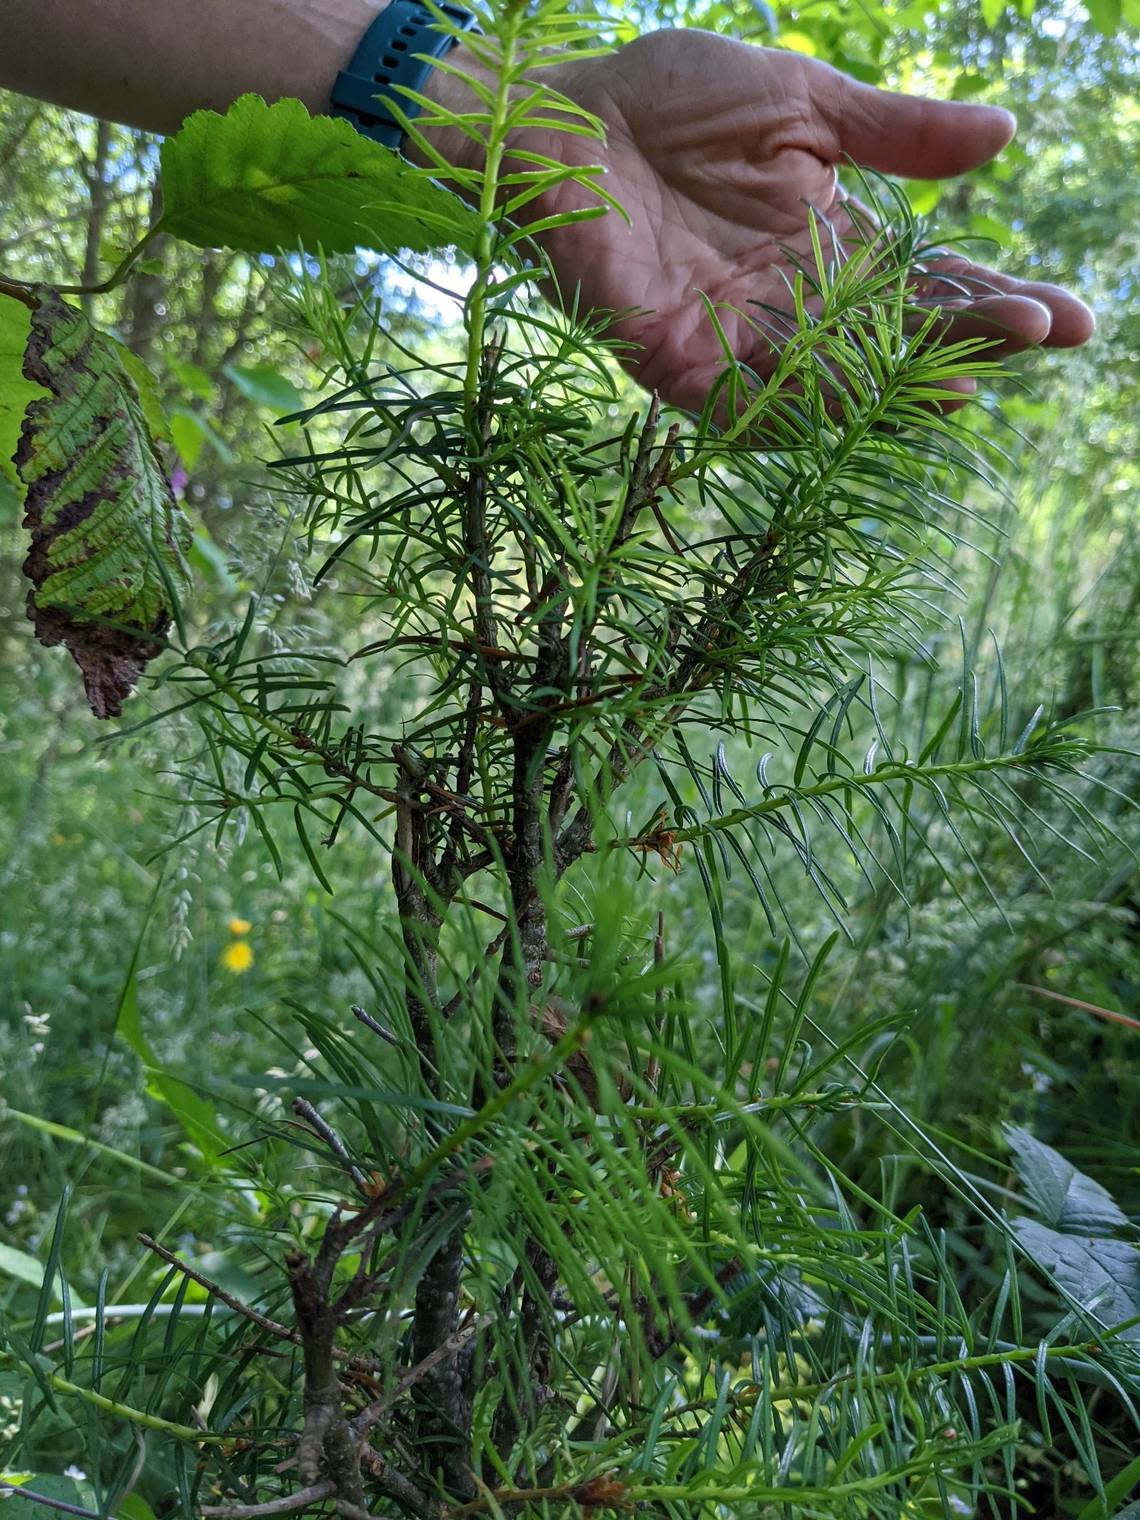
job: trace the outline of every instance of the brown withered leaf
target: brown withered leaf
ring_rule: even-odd
[[[584,1047],[571,1052],[566,1059],[566,1069],[576,1080],[588,1105],[596,1112],[600,1111],[601,1095],[598,1075],[593,1060]],[[541,1031],[551,1045],[555,1045],[565,1034],[568,1027],[567,1009],[556,1000],[546,1003],[538,1013],[538,1020]],[[611,1071],[611,1078],[622,1101],[628,1100],[633,1090],[621,1072]]]

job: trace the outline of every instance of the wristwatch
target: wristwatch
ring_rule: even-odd
[[[405,130],[389,107],[394,99],[408,117],[415,117],[422,108],[414,101],[391,90],[394,84],[421,92],[437,58],[445,56],[458,42],[453,33],[439,31],[435,15],[419,0],[392,0],[366,30],[346,69],[339,72],[331,95],[331,114],[347,120],[364,136],[400,152],[405,140]],[[475,16],[460,6],[440,3],[437,10],[463,32],[477,30]]]

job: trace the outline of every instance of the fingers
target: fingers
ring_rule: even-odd
[[[988,337],[1000,344],[991,351],[991,357],[1004,357],[1038,345],[1059,348],[1077,347],[1089,340],[1096,326],[1094,314],[1080,299],[1056,284],[1020,279],[978,264],[963,256],[930,249],[912,267],[910,287],[916,306],[942,306],[952,338]],[[855,197],[845,197],[834,223],[845,237],[850,257],[875,256],[877,224],[873,213]],[[878,234],[889,240],[889,230]]]
[[[1048,342],[1051,325],[1051,312],[1039,301],[1015,296],[991,296],[960,307],[951,305],[943,307],[943,320],[939,325],[940,336],[951,341],[974,339],[986,340],[989,345],[979,356],[986,359],[1005,357]]]
[[[824,64],[811,61],[807,78],[812,104],[819,113],[830,141],[829,161],[837,162],[845,157],[879,172],[922,178],[939,178],[961,174],[991,160],[1012,139],[1017,125],[1012,114],[999,108],[972,103],[934,100],[881,90],[858,82]]]
[[[919,299],[925,304],[943,304],[948,311],[973,311],[989,317],[998,329],[1005,325],[1012,335],[1030,335],[1040,324],[1040,315],[1029,308],[1036,307],[1048,314],[1048,324],[1042,337],[1027,336],[1020,348],[1038,343],[1051,347],[1064,348],[1080,346],[1091,337],[1096,325],[1093,313],[1082,301],[1061,287],[1045,282],[1020,280],[955,256],[931,261],[920,280]]]

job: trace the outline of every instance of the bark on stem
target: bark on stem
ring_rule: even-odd
[[[337,1499],[366,1509],[357,1444],[345,1419],[335,1365],[335,1338],[338,1316],[328,1297],[328,1285],[319,1260],[315,1268],[305,1253],[292,1252],[286,1261],[302,1343],[304,1367],[304,1426],[297,1450],[298,1467],[303,1484],[317,1483],[323,1471],[333,1484]]]
[[[405,951],[405,994],[413,1036],[420,1055],[421,1069],[427,1089],[438,1094],[440,1065],[436,1037],[443,1021],[438,1002],[437,975],[440,916],[426,885],[435,875],[428,820],[423,811],[415,809],[412,791],[419,781],[413,757],[400,751],[397,757],[403,776],[396,812],[397,836],[393,859],[393,878]],[[459,1500],[469,1499],[473,1491],[466,1455],[468,1432],[468,1404],[455,1352],[432,1363],[417,1392],[417,1436],[424,1449],[426,1467],[439,1475],[446,1490]],[[452,1341],[458,1322],[459,1292],[463,1259],[463,1225],[446,1238],[425,1269],[416,1290],[413,1332],[415,1362],[429,1361],[439,1348]]]

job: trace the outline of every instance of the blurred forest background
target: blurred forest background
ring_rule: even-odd
[[[182,1073],[238,1141],[262,1074],[293,1070],[291,1007],[340,1012],[368,998],[387,862],[349,831],[335,843],[335,894],[322,891],[299,844],[282,837],[280,877],[255,832],[214,842],[178,773],[170,728],[139,728],[154,699],[148,682],[119,726],[93,723],[64,652],[38,649],[25,616],[17,492],[0,474],[0,1071],[0,1310],[27,1292],[28,1259],[43,1257],[65,1183],[73,1189],[66,1253],[73,1291],[91,1300],[99,1266],[109,1266],[108,1303],[146,1301],[156,1277],[134,1241],[139,1228],[179,1241],[220,1280],[248,1287],[255,1265],[231,1202],[166,1101],[155,1069]],[[899,0],[768,5],[695,3],[611,9],[616,38],[661,23],[702,26],[820,57],[870,83],[997,103],[1017,113],[1019,136],[997,163],[957,183],[908,183],[907,195],[941,237],[966,236],[1004,269],[1073,286],[1097,310],[1098,334],[1081,352],[1025,360],[965,425],[994,432],[1009,455],[1010,501],[979,493],[973,545],[962,545],[955,569],[961,593],[928,646],[938,663],[901,665],[887,681],[940,711],[960,678],[963,646],[991,686],[997,679],[991,632],[1001,644],[1011,698],[1063,714],[1114,706],[1098,736],[1135,746],[1140,547],[1134,526],[1140,470],[1140,103],[1139,0]],[[1003,1159],[1002,1122],[1022,1123],[1106,1187],[1140,1223],[1140,1026],[1140,899],[1128,798],[1101,790],[1095,805],[1110,827],[1093,850],[1072,814],[1046,801],[1039,816],[1036,866],[999,830],[947,880],[933,864],[913,882],[908,905],[873,881],[853,887],[845,931],[814,994],[813,1016],[837,1040],[886,1013],[906,1016],[873,1054],[889,1097],[1001,1201],[1016,1184]],[[321,356],[292,334],[276,292],[274,261],[158,243],[127,288],[88,306],[160,374],[179,458],[175,479],[196,524],[197,617],[204,625],[240,618],[253,590],[265,639],[344,651],[369,641],[358,602],[308,584],[305,548],[289,529],[292,505],[260,463],[290,445],[275,419],[314,399]],[[0,94],[0,267],[21,277],[89,281],[155,217],[156,143],[143,134]],[[886,1124],[840,1110],[817,1126],[813,1139],[859,1184],[901,1212],[919,1201],[946,1237],[964,1291],[990,1270],[979,1223]],[[447,337],[392,263],[342,261],[345,292],[371,286],[399,330]],[[1065,1432],[1031,1460],[1035,1513],[1076,1513],[1086,1498]],[[773,934],[746,883],[732,882],[723,909],[740,961],[771,969],[785,928]],[[697,872],[683,869],[669,887],[669,940],[715,968]],[[778,882],[805,965],[834,926],[810,883],[788,863]],[[359,706],[390,721],[402,701],[399,686],[370,691],[361,671]],[[1097,761],[1100,776],[1126,793],[1134,781],[1125,761]],[[1026,1281],[1030,1300],[1057,1307],[1043,1284]]]

